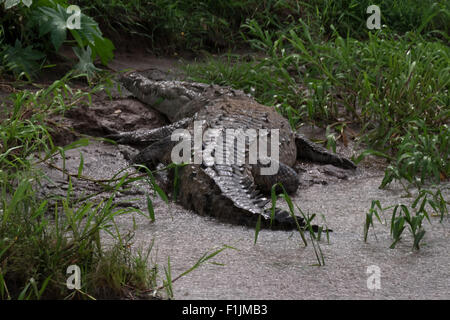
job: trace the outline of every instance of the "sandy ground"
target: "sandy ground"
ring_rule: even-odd
[[[312,246],[304,247],[298,233],[294,232],[262,230],[255,246],[253,229],[220,223],[210,218],[199,216],[173,203],[167,204],[153,195],[156,218],[154,223],[139,215],[135,215],[135,248],[146,248],[154,241],[152,261],[158,263],[162,269],[170,256],[173,277],[188,269],[205,253],[226,244],[238,250],[226,249],[213,260],[224,265],[208,264],[174,282],[175,299],[450,299],[450,261],[449,248],[450,224],[447,216],[441,224],[437,217],[432,218],[432,224],[424,223],[427,232],[420,250],[413,253],[411,240],[408,236],[394,249],[388,249],[391,242],[388,227],[375,223],[376,238],[372,232],[367,243],[363,242],[363,224],[372,199],[379,199],[385,207],[399,202],[408,204],[411,200],[403,197],[401,188],[377,189],[383,174],[365,171],[347,180],[326,185],[316,184],[298,191],[293,200],[304,212],[323,214],[328,224],[334,231],[330,236],[330,244],[324,238],[320,243],[326,265],[318,267]],[[94,141],[90,146],[82,148],[85,164],[85,174],[95,178],[106,178],[128,164],[115,146]],[[116,202],[126,206],[132,204],[146,212],[145,192],[153,193],[146,185],[141,183],[133,187],[132,192],[117,197]],[[367,268],[374,264],[380,268],[380,290],[369,290]],[[75,171],[79,163],[79,149],[67,153],[66,167]],[[134,227],[131,215],[124,215],[115,219],[123,230],[130,230]],[[63,186],[65,182],[60,172],[44,168],[53,180]],[[75,183],[75,188],[94,191],[84,182]],[[448,200],[450,184],[443,186]],[[52,186],[52,193],[60,189]]]
[[[188,269],[204,254],[228,244],[237,250],[227,249],[213,259],[217,264],[208,263],[174,283],[174,299],[450,299],[450,257],[449,252],[450,222],[447,216],[441,224],[438,217],[432,217],[432,224],[424,222],[426,233],[420,251],[412,251],[412,240],[406,230],[404,238],[395,249],[389,249],[391,242],[388,226],[375,222],[376,239],[372,229],[367,244],[363,240],[363,225],[372,200],[379,199],[384,207],[398,203],[411,204],[411,198],[405,198],[401,186],[393,184],[386,190],[378,189],[384,174],[379,166],[367,161],[368,166],[360,166],[355,173],[345,173],[339,177],[327,176],[325,167],[315,165],[299,164],[302,186],[291,199],[306,213],[318,213],[316,221],[321,222],[321,214],[325,217],[329,227],[333,229],[328,244],[325,238],[319,243],[324,255],[325,266],[318,266],[312,245],[304,246],[297,232],[261,230],[258,241],[254,245],[254,230],[222,223],[207,217],[198,216],[174,203],[165,204],[144,182],[135,183],[129,193],[117,195],[116,202],[120,206],[134,206],[146,212],[145,194],[150,193],[154,203],[156,219],[153,223],[146,217],[134,215],[135,227],[134,248],[146,248],[154,241],[151,262],[159,265],[163,277],[163,268],[170,256],[173,278]],[[165,121],[162,117],[146,110],[145,106],[135,100],[116,96],[110,103],[97,99],[92,108],[70,114],[69,126],[88,134],[100,136],[113,130],[158,126]],[[130,148],[93,140],[89,146],[67,152],[66,167],[73,173],[77,173],[81,151],[84,157],[84,175],[99,179],[109,178],[129,164],[121,152]],[[172,68],[177,62],[143,56],[139,59],[122,54],[110,67],[117,70],[132,68],[142,70],[155,65],[167,69]],[[42,169],[54,182],[46,185],[41,191],[46,194],[65,194],[66,180],[60,172],[43,165]],[[380,273],[379,289],[368,288],[368,277],[375,275],[367,272],[370,266],[378,266]],[[79,194],[99,190],[95,185],[74,179],[74,188]],[[133,229],[133,220],[130,214],[115,219],[123,231]],[[450,183],[441,185],[445,198],[449,199]],[[347,155],[352,154],[352,149],[339,146],[338,151]],[[390,210],[385,214],[389,226]],[[55,161],[55,165],[62,166],[61,159]]]
[[[199,216],[173,203],[167,204],[160,200],[144,182],[136,183],[128,193],[118,195],[115,202],[121,206],[134,206],[146,212],[145,193],[151,193],[155,208],[156,221],[153,223],[143,216],[135,215],[136,228],[134,242],[134,248],[146,248],[154,241],[151,261],[159,264],[162,277],[169,256],[174,277],[188,269],[205,253],[225,245],[233,246],[236,250],[228,249],[216,256],[213,261],[224,265],[206,264],[174,283],[175,299],[450,299],[450,289],[449,220],[447,216],[441,224],[437,217],[432,218],[432,224],[424,222],[426,233],[421,250],[413,253],[411,240],[408,236],[394,249],[388,249],[391,242],[388,227],[375,222],[376,240],[372,231],[366,244],[363,240],[363,228],[366,213],[373,199],[379,199],[385,207],[399,202],[409,204],[411,199],[401,197],[404,193],[400,187],[393,185],[387,190],[378,189],[384,173],[378,169],[361,168],[346,179],[328,179],[327,184],[313,183],[298,190],[292,200],[306,213],[318,213],[316,221],[320,223],[322,214],[334,232],[330,234],[330,244],[324,239],[319,243],[325,257],[325,265],[319,267],[312,246],[304,247],[298,233],[294,232],[262,230],[258,242],[254,244],[254,230],[222,223],[210,218]],[[73,173],[77,172],[81,150],[84,158],[84,175],[99,179],[107,178],[128,165],[120,151],[129,148],[92,140],[89,146],[66,152],[66,167]],[[42,192],[65,194],[67,181],[59,171],[43,166],[42,168],[55,183],[47,185]],[[380,268],[380,290],[369,290],[367,284],[367,268],[374,264]],[[94,192],[99,189],[92,184],[74,179],[74,187],[79,195],[85,192]],[[133,229],[133,220],[130,214],[115,219],[123,231]],[[305,180],[311,179],[318,165],[299,176]],[[448,200],[450,184],[441,185]],[[61,160],[56,160],[55,165],[62,166]]]

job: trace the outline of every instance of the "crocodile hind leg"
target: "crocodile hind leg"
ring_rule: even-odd
[[[254,178],[255,183],[258,187],[261,192],[265,194],[270,194],[273,185],[280,183],[289,195],[295,193],[299,185],[298,176],[296,171],[289,166],[281,162],[278,162],[278,169],[277,173],[272,175],[270,174],[266,175],[261,173],[261,169],[262,165],[256,165],[252,166],[252,174]],[[282,193],[283,189],[281,187],[277,186],[275,190],[276,193]]]
[[[319,145],[309,140],[302,135],[297,133],[295,138],[295,142],[297,147],[297,158],[301,158],[310,160],[314,162],[329,164],[346,169],[355,169],[356,165],[350,160],[346,158],[336,154],[330,152],[326,149]]]
[[[231,165],[196,166],[191,164],[181,168],[178,201],[187,208],[192,210],[201,215],[206,215],[213,216],[221,221],[253,227],[255,227],[259,219],[262,227],[270,227],[274,229],[294,229],[305,226],[304,218],[298,216],[294,217],[288,212],[280,208],[275,208],[273,218],[271,207],[270,200],[262,195],[259,191],[252,178],[251,173],[242,167]]]

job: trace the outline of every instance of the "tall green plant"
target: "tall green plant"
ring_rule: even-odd
[[[110,40],[104,37],[97,24],[93,19],[80,12],[79,19],[79,26],[72,27],[68,22],[77,14],[68,10],[67,1],[63,0],[18,1],[2,0],[0,4],[0,11],[4,11],[4,16],[0,20],[2,27],[3,41],[0,42],[0,58],[7,69],[13,72],[16,77],[26,77],[30,80],[41,69],[50,53],[57,53],[63,44],[71,45],[77,53],[84,50],[87,54],[77,54],[80,61],[74,68],[81,73],[86,73],[90,78],[96,70],[93,64],[97,56],[105,66],[113,57],[114,46]],[[70,33],[71,39],[67,37]]]

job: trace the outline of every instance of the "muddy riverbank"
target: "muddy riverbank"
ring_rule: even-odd
[[[173,203],[166,204],[143,182],[136,183],[127,194],[118,194],[115,201],[121,206],[133,206],[143,211],[147,208],[145,195],[150,193],[155,209],[156,222],[139,215],[126,215],[118,217],[116,221],[122,230],[131,230],[135,227],[134,247],[145,248],[154,243],[152,258],[162,268],[170,257],[173,277],[191,267],[206,251],[228,245],[237,249],[227,249],[213,260],[223,265],[207,264],[174,283],[175,299],[450,299],[450,256],[449,252],[450,224],[448,217],[440,224],[437,217],[432,217],[432,224],[424,222],[426,233],[421,250],[413,252],[411,239],[407,236],[393,249],[388,249],[391,242],[389,227],[375,222],[376,240],[372,231],[366,244],[363,240],[363,225],[372,200],[379,199],[384,207],[398,203],[410,204],[411,199],[407,198],[399,185],[393,184],[386,190],[378,189],[384,174],[379,163],[374,164],[367,161],[354,173],[339,173],[325,166],[297,163],[303,184],[292,199],[305,213],[317,213],[319,222],[322,214],[334,232],[330,234],[330,243],[323,239],[320,244],[326,265],[318,267],[312,245],[304,246],[298,233],[294,232],[262,230],[255,245],[253,229],[221,223],[211,218],[200,216]],[[156,127],[164,123],[165,119],[123,92],[114,94],[112,100],[99,96],[92,106],[69,113],[65,121],[79,132],[100,137],[109,131]],[[76,173],[80,162],[80,151],[84,159],[84,175],[97,179],[107,179],[128,165],[126,154],[136,152],[131,148],[92,139],[90,145],[67,152],[65,167],[71,172]],[[67,184],[61,172],[42,164],[42,170],[56,183],[45,185],[42,193],[64,194]],[[380,271],[380,289],[371,290],[367,284],[367,267],[377,265]],[[99,191],[93,183],[73,179],[75,193]],[[158,61],[149,57],[147,62],[140,60],[139,69],[144,70]],[[116,69],[137,68],[119,59],[115,64]],[[339,145],[338,151],[349,156],[353,151],[353,144],[346,147]],[[440,186],[448,200],[450,184]],[[61,159],[55,159],[54,166],[62,166]],[[305,133],[314,134],[308,128],[304,128]],[[98,199],[108,195],[98,194]],[[167,63],[167,69],[174,66]]]

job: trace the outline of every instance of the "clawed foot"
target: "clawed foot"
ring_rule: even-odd
[[[120,144],[125,144],[124,137],[125,137],[123,133],[115,133],[113,134],[109,134],[104,137],[104,138],[109,139],[115,141]]]
[[[295,216],[295,218],[288,212],[279,208],[275,209],[275,214],[272,220],[268,218],[267,222],[270,226],[282,228],[287,229],[296,229],[300,228],[305,231],[309,230],[303,217]],[[319,232],[320,227],[317,225],[311,225],[312,232]],[[322,231],[328,232],[332,232],[332,230],[327,228],[322,228]],[[266,209],[266,214],[270,216],[272,214],[270,209]]]
[[[113,140],[115,141],[119,144],[139,144],[140,141],[135,138],[135,133],[133,132],[119,132],[117,133],[109,134],[104,137],[107,139]]]

